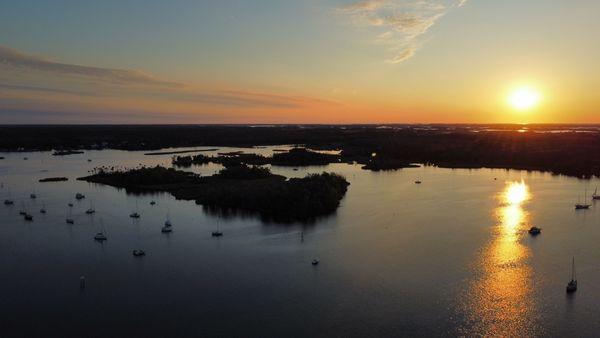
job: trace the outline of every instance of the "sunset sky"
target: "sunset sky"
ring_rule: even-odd
[[[0,5],[0,123],[467,123],[600,123],[600,0],[557,0],[429,0],[309,0],[137,1],[111,0],[97,1],[3,1]],[[524,86],[536,92],[535,104],[520,105],[513,102]]]

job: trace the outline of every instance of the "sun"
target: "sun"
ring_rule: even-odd
[[[520,111],[524,111],[529,110],[536,107],[540,103],[541,99],[541,95],[539,91],[532,87],[527,86],[523,86],[517,88],[510,92],[508,99],[509,104],[515,109]]]

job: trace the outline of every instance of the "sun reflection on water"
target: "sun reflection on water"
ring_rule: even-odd
[[[498,195],[499,205],[494,211],[496,225],[493,230],[491,242],[483,248],[479,259],[475,266],[475,276],[469,288],[469,298],[466,302],[469,321],[463,333],[469,335],[498,336],[527,336],[534,335],[539,333],[533,319],[535,305],[532,293],[532,271],[527,260],[530,254],[529,249],[521,243],[522,236],[526,233],[530,223],[530,217],[524,206],[532,197],[525,182],[508,182],[503,191]]]

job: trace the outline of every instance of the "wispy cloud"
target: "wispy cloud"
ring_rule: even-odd
[[[75,76],[82,76],[100,81],[118,84],[132,84],[171,87],[181,87],[182,85],[178,83],[161,80],[153,76],[138,70],[116,69],[87,66],[63,63],[28,54],[15,49],[0,45],[0,65],[15,69],[46,72],[52,74]]]
[[[113,102],[120,101],[140,104],[156,101],[156,107],[177,107],[182,110],[191,111],[211,111],[215,109],[228,109],[232,108],[245,110],[266,108],[293,109],[317,106],[337,105],[337,102],[308,97],[228,88],[228,89],[205,88],[195,85],[178,83],[164,80],[140,71],[121,69],[114,69],[63,63],[28,54],[15,49],[0,45],[0,98],[5,95],[2,104],[6,104],[8,97],[28,98],[32,102],[40,102],[39,99],[67,102],[78,102],[94,100],[97,105],[99,99],[109,99]],[[23,106],[24,100],[14,103]]]
[[[388,61],[392,63],[400,63],[414,56],[421,44],[420,38],[430,30],[449,10],[463,6],[467,0],[433,0],[429,1],[421,0],[361,0],[338,8],[338,12],[350,17],[355,24],[370,27],[378,32],[374,42],[387,45],[394,54]]]

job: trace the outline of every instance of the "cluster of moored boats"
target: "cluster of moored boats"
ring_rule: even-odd
[[[168,214],[167,217],[161,229],[161,233],[168,234],[173,232],[173,225]],[[66,223],[72,225],[76,223],[72,215],[72,209],[74,205],[72,201],[67,204],[68,207],[67,216],[65,220]],[[23,216],[26,221],[33,221],[33,215],[27,211],[23,203],[22,202],[23,207],[19,210],[19,214]],[[93,239],[96,241],[102,242],[108,240],[104,230],[103,231],[96,233]],[[89,209],[86,209],[85,214],[92,215],[96,213],[96,211],[93,205],[92,201],[90,201]],[[217,229],[211,232],[211,237],[222,237],[224,234],[219,229],[217,224]],[[139,219],[141,215],[138,210],[137,203],[136,204],[136,211],[132,212],[129,216],[134,219]],[[139,250],[133,250],[132,254],[136,257],[140,257],[145,255],[145,251],[137,249]],[[84,200],[87,197],[81,193],[76,193],[74,198],[78,201]],[[4,205],[9,206],[14,205],[14,200],[9,198],[4,200]],[[46,214],[47,212],[44,204],[40,210],[40,214]],[[30,199],[36,199],[37,195],[34,193],[30,194]],[[154,200],[150,202],[151,207],[158,203]]]

